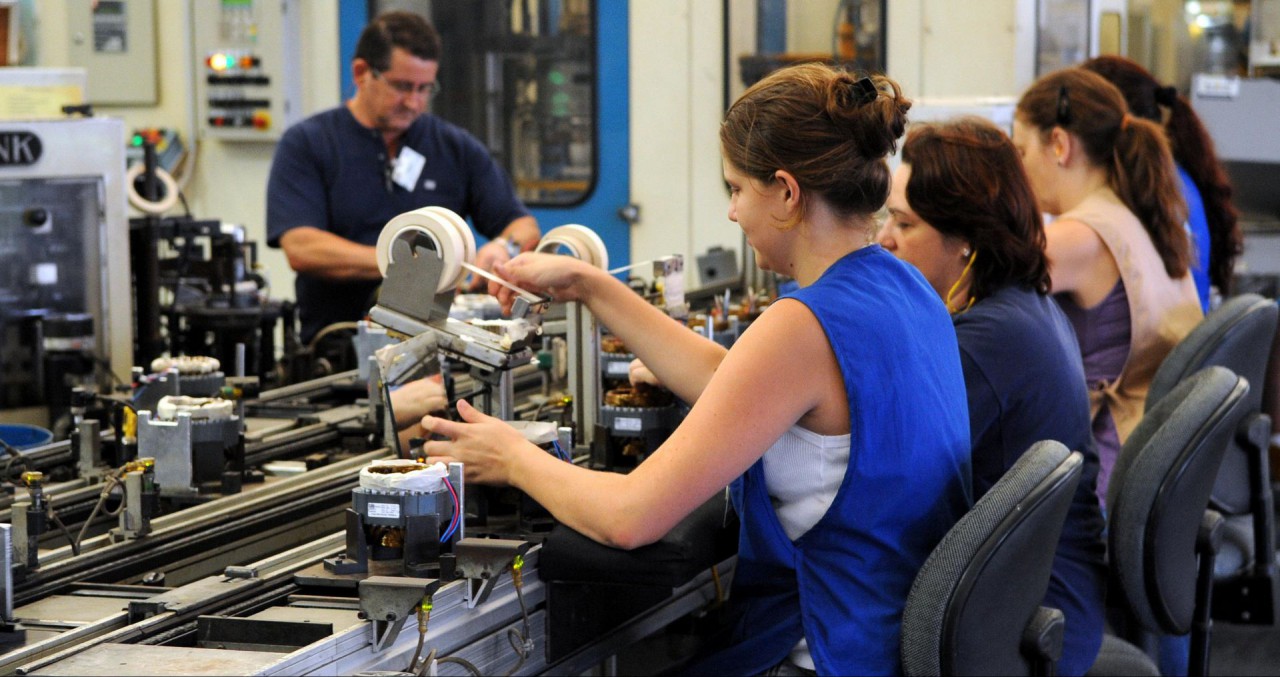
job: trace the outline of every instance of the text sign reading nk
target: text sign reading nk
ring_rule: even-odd
[[[43,148],[41,140],[34,134],[28,131],[0,131],[0,166],[26,166],[35,164],[41,157]]]

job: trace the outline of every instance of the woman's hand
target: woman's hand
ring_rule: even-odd
[[[638,358],[631,361],[629,365],[629,380],[631,385],[646,384],[659,387],[663,387],[661,382],[648,367],[646,367]]]
[[[556,301],[584,300],[584,279],[598,269],[580,260],[567,256],[539,253],[525,253],[495,267],[494,272],[514,285],[528,291],[550,295]],[[509,312],[516,293],[490,280],[487,291],[498,298],[505,312]]]
[[[430,416],[424,417],[420,425],[428,434],[446,437],[449,441],[429,441],[424,447],[424,454],[432,461],[446,459],[463,463],[467,482],[496,485],[511,485],[513,460],[532,446],[520,432],[499,419],[485,415],[461,399],[456,406],[463,423]]]
[[[443,411],[447,406],[447,397],[439,374],[414,380],[390,392],[391,405],[398,429],[405,428],[421,420],[423,416],[432,412]]]

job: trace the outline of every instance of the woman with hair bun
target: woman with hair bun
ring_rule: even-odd
[[[1017,152],[1008,136],[991,122],[978,118],[961,119],[915,127],[906,138],[887,204],[888,216],[878,240],[886,249],[920,269],[952,312],[966,384],[971,436],[974,498],[979,500],[1037,441],[1053,439],[1084,455],[1083,471],[1057,546],[1044,606],[1061,610],[1066,620],[1059,675],[1082,675],[1092,666],[1102,641],[1106,581],[1104,523],[1095,490],[1099,462],[1091,434],[1088,397],[1081,358],[1071,324],[1049,294],[1049,276],[1042,219]]]
[[[1163,124],[1176,163],[1183,195],[1188,207],[1188,226],[1195,252],[1192,272],[1204,312],[1209,312],[1212,286],[1223,298],[1231,295],[1235,260],[1243,251],[1243,234],[1238,221],[1238,211],[1231,202],[1233,190],[1226,173],[1216,155],[1214,143],[1188,100],[1172,86],[1163,86],[1141,65],[1125,57],[1108,55],[1093,58],[1081,64],[1082,68],[1098,73],[1118,88],[1126,99],[1132,115]]]
[[[604,544],[629,549],[654,541],[728,484],[742,524],[727,636],[693,669],[710,674],[803,674],[900,674],[901,615],[914,578],[927,556],[969,506],[969,446],[964,385],[954,330],[944,306],[920,273],[874,243],[875,217],[890,191],[890,172],[885,159],[904,130],[909,103],[894,82],[879,76],[864,78],[812,63],[777,71],[750,88],[726,113],[720,132],[724,178],[731,192],[728,217],[740,225],[762,268],[795,278],[801,289],[774,302],[728,351],[670,319],[610,275],[571,258],[524,253],[497,271],[521,287],[549,292],[558,300],[580,300],[675,393],[693,406],[683,423],[658,450],[627,475],[592,471],[554,460],[504,424],[460,403],[461,424],[427,416],[423,427],[450,440],[427,443],[426,453],[464,461],[468,481],[512,485],[526,492],[566,525]],[[489,288],[509,306],[512,294],[495,284]]]
[[[1154,123],[1131,115],[1120,91],[1098,74],[1076,67],[1053,72],[1034,82],[1016,106],[1013,140],[1021,155],[1040,209],[1056,218],[1045,230],[1052,290],[1073,325],[1080,346],[1091,403],[1092,427],[1101,465],[1096,490],[1104,504],[1111,470],[1120,448],[1140,420],[1152,376],[1169,352],[1204,316],[1189,273],[1190,247],[1184,223],[1187,212],[1164,130]]]

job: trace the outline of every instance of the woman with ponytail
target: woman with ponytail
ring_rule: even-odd
[[[749,89],[726,112],[720,131],[724,179],[730,190],[727,218],[739,224],[761,267],[794,278],[801,288],[775,301],[728,351],[675,322],[609,274],[570,257],[524,253],[495,270],[521,287],[584,303],[668,387],[693,406],[684,421],[660,448],[628,475],[593,471],[559,461],[526,441],[515,430],[460,403],[461,423],[427,416],[423,427],[450,440],[428,442],[426,453],[464,461],[468,482],[515,485],[568,526],[604,544],[630,549],[655,541],[700,505],[729,486],[742,525],[726,632],[692,671],[718,675],[801,674],[900,674],[901,616],[914,578],[934,547],[969,507],[969,436],[964,384],[955,332],[942,302],[919,271],[875,245],[876,215],[890,193],[889,155],[904,130],[909,103],[892,80],[860,76],[809,63],[776,71]],[[512,293],[494,283],[489,290],[510,306]]]
[[[1053,293],[1075,328],[1089,388],[1093,431],[1099,454],[1098,495],[1104,503],[1111,469],[1121,446],[1140,420],[1152,376],[1169,352],[1204,316],[1189,270],[1190,246],[1185,227],[1186,210],[1165,133],[1157,124],[1131,115],[1120,91],[1096,73],[1078,67],[1060,70],[1040,78],[1024,93],[1016,107],[1013,139],[1023,159],[1040,210],[1056,218],[1046,228],[1046,247]]]
[[[1163,124],[1177,167],[1182,191],[1188,207],[1188,226],[1194,249],[1192,272],[1203,309],[1208,313],[1212,286],[1222,298],[1231,295],[1235,260],[1243,252],[1243,235],[1238,220],[1238,212],[1231,201],[1233,190],[1226,173],[1217,158],[1213,141],[1187,99],[1170,86],[1163,86],[1144,68],[1130,59],[1119,56],[1100,56],[1084,62],[1081,67],[1100,74],[1119,89],[1125,97],[1132,115]]]

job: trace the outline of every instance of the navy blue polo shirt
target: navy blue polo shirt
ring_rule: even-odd
[[[974,500],[980,498],[1036,441],[1055,440],[1084,456],[1083,471],[1059,540],[1045,605],[1062,610],[1066,618],[1063,654],[1057,670],[1064,675],[1083,674],[1092,664],[1100,647],[1104,618],[1105,568],[1104,521],[1095,491],[1099,462],[1091,431],[1089,402],[1078,342],[1068,319],[1053,299],[1026,287],[1010,286],[1001,289],[954,318],[966,385],[971,433]]]
[[[495,163],[481,142],[461,128],[433,115],[421,115],[406,132],[401,143],[425,156],[425,165],[412,191],[387,181],[387,151],[380,132],[361,126],[345,105],[315,115],[287,129],[277,147],[270,171],[267,194],[267,230],[269,246],[279,247],[279,237],[292,228],[310,225],[362,244],[374,245],[384,225],[398,214],[428,206],[441,206],[454,211],[470,221],[479,234],[491,238],[500,234],[511,222],[530,213],[517,198],[510,177]],[[299,273],[295,285],[304,343],[328,323],[361,319],[371,307],[378,281],[337,282]]]

